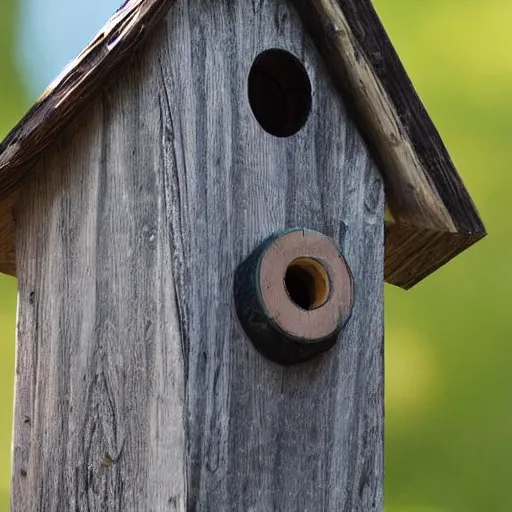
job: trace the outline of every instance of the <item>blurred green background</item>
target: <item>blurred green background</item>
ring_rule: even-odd
[[[373,0],[376,7],[403,62],[437,126],[476,203],[490,235],[408,293],[386,286],[386,512],[503,512],[512,510],[510,457],[512,453],[512,315],[509,311],[512,271],[508,266],[512,247],[509,188],[512,183],[512,173],[508,171],[512,157],[512,0]],[[16,280],[0,275],[0,512],[8,511],[13,386]],[[0,0],[0,140],[28,108],[35,86],[22,78],[16,45],[20,14],[18,0]]]

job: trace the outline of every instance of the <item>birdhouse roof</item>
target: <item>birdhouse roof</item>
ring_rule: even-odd
[[[374,9],[370,0],[296,0],[294,5],[323,58],[372,154],[384,179],[388,212],[386,219],[385,280],[404,288],[409,288],[484,236],[485,229],[476,209],[434,125],[412,85]],[[121,65],[177,0],[128,0],[110,19],[88,46],[76,57],[52,83],[0,145],[0,271],[15,276],[13,208],[18,198],[22,180],[42,151],[55,141],[64,127],[82,110],[110,77],[116,68]]]

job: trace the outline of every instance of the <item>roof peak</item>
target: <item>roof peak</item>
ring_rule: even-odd
[[[346,105],[368,145],[385,181],[387,202],[393,218],[387,225],[386,258],[386,279],[390,282],[408,288],[485,235],[485,229],[438,133],[413,87],[374,9],[370,0],[295,0],[293,4],[314,41],[338,87],[346,99]],[[53,143],[60,132],[102,87],[105,82],[177,0],[126,0],[91,42],[50,85],[0,145],[0,199],[3,203],[18,188],[31,165],[41,152]],[[12,248],[0,245],[0,265],[4,254],[13,254]],[[9,230],[8,220],[0,215],[0,232]],[[2,264],[0,271],[9,272],[10,267]]]

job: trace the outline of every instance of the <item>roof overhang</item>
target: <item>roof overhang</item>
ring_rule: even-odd
[[[294,4],[322,55],[380,169],[385,183],[387,204],[393,220],[386,220],[385,277],[387,282],[406,288],[411,287],[485,235],[485,229],[476,209],[438,133],[408,77],[372,5],[370,0],[294,0]],[[89,45],[74,59],[36,102],[0,145],[0,272],[15,275],[13,206],[15,195],[24,177],[40,153],[55,141],[62,128],[68,124],[103,86],[107,79],[167,12],[176,0],[129,0],[111,18]]]

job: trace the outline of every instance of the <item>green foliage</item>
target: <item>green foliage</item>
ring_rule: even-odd
[[[375,0],[376,7],[410,76],[439,130],[483,217],[489,236],[408,293],[388,287],[386,291],[386,500],[388,512],[426,510],[445,512],[510,511],[508,491],[510,472],[505,454],[511,450],[512,411],[509,400],[512,328],[508,307],[512,278],[508,260],[511,249],[508,190],[512,175],[507,168],[511,162],[512,104],[510,93],[512,84],[511,33],[508,27],[512,14],[512,3],[508,1],[452,0]]]
[[[509,394],[512,359],[512,324],[508,307],[512,280],[508,259],[512,249],[510,234],[508,186],[512,176],[506,167],[511,160],[512,112],[512,66],[510,56],[512,36],[508,26],[512,15],[512,3],[508,0],[420,0],[374,0],[377,9],[419,93],[433,118],[483,217],[490,236],[409,292],[386,287],[386,512],[458,512],[505,511],[510,509],[508,490],[510,471],[506,455],[512,448],[512,411]],[[8,511],[8,502],[14,361],[15,303],[15,280],[0,276],[0,511]],[[0,139],[13,126],[26,107],[13,56],[13,32],[16,1],[0,0],[0,11]]]
[[[8,489],[3,489],[1,490],[0,491],[0,511],[5,512],[9,512],[10,508],[9,498],[9,494]]]

